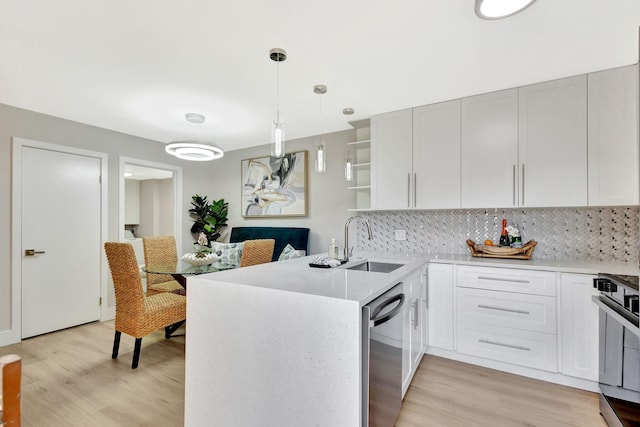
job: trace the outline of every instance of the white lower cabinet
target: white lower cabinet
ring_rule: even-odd
[[[598,345],[599,315],[598,308],[591,300],[592,295],[597,295],[598,291],[593,288],[593,280],[595,276],[583,274],[575,274],[561,273],[560,278],[560,294],[561,334],[562,365],[561,372],[566,375],[594,381],[598,380]]]
[[[556,298],[554,297],[524,294],[458,287],[456,291],[457,295],[457,304],[458,320],[474,322],[499,327],[507,327],[551,334],[556,334]]]
[[[556,284],[555,273],[486,267],[456,266],[456,350],[461,353],[553,372],[557,372]]]
[[[556,335],[508,327],[490,326],[485,323],[470,322],[458,320],[457,325],[457,352],[514,364],[553,372],[557,372],[557,354]]]
[[[429,347],[436,347],[441,349],[454,351],[454,265],[450,264],[442,264],[430,263],[428,269],[428,325]]]
[[[403,395],[405,394],[421,360],[424,352],[423,338],[424,334],[426,311],[423,300],[424,276],[424,267],[407,276],[404,282],[405,299],[403,313],[403,362],[402,366],[403,380]]]
[[[428,267],[427,297],[426,312],[428,320],[428,341],[423,337],[425,348],[428,353],[554,382],[593,391],[597,390],[599,353],[599,308],[592,302],[592,296],[599,294],[593,287],[594,275],[516,268],[485,266],[474,263],[468,265],[461,263],[431,262]]]

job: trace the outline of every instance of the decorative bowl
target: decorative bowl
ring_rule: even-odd
[[[522,247],[520,248],[493,246],[481,245],[477,244],[471,240],[465,240],[470,249],[472,256],[477,257],[509,258],[512,259],[525,259],[527,260],[531,258],[533,250],[537,244],[537,242],[532,240],[522,245]]]
[[[216,261],[217,261],[218,257],[212,253],[208,253],[203,256],[198,257],[196,253],[187,253],[182,256],[182,261],[194,266],[198,266],[209,265]]]

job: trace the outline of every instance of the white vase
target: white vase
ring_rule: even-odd
[[[182,260],[187,263],[194,266],[210,265],[217,260],[217,256],[212,253],[208,253],[204,255],[206,256],[201,257],[197,257],[195,253],[187,253],[182,256]]]

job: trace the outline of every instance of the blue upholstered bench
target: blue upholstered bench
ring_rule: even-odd
[[[297,250],[305,250],[307,255],[309,254],[309,228],[285,227],[233,227],[229,238],[230,243],[242,242],[246,240],[261,239],[275,239],[275,244],[272,261],[277,261],[281,253],[288,243]]]

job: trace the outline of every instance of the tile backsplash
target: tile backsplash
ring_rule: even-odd
[[[455,254],[470,254],[465,242],[468,238],[481,244],[485,239],[499,240],[502,218],[506,218],[509,225],[513,225],[521,231],[523,244],[532,239],[538,242],[533,254],[534,258],[586,259],[639,262],[639,207],[583,208],[570,208],[489,209],[422,211],[382,211],[360,212],[359,216],[369,220],[375,238],[368,241],[365,226],[359,220],[358,229],[358,247],[362,249],[385,251],[400,251]],[[394,230],[406,230],[407,241],[395,241]]]

